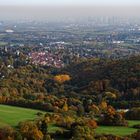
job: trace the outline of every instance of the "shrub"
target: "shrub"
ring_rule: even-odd
[[[136,124],[138,125],[134,125],[133,128],[140,129],[140,124]]]
[[[132,109],[127,112],[126,113],[125,115],[126,119],[133,120],[140,120],[140,108],[134,108]]]
[[[19,124],[19,126],[20,132],[24,139],[35,140],[43,140],[43,133],[40,131],[35,123],[28,121],[27,122],[23,122]]]
[[[129,140],[126,138],[124,138],[116,136],[109,134],[105,134],[107,135],[100,135],[96,137],[96,140]]]
[[[103,125],[116,126],[128,126],[128,123],[125,119],[122,114],[116,111],[115,110],[112,106],[108,106],[108,107],[105,113],[102,114],[99,120],[99,124]]]
[[[132,138],[134,138],[136,140],[140,140],[140,131],[139,129],[136,133],[132,134]]]
[[[88,126],[94,129],[97,128],[97,124],[96,121],[92,120],[88,120],[87,123]]]
[[[91,127],[85,126],[83,126],[77,125],[73,127],[72,130],[72,136],[71,140],[94,140],[94,133],[93,129],[89,128]]]

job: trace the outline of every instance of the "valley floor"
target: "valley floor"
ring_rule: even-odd
[[[33,120],[39,116],[35,115],[39,112],[45,114],[45,112],[37,110],[23,108],[19,107],[4,105],[0,105],[0,127],[9,126],[15,127],[17,126],[19,122],[27,120]],[[113,134],[119,136],[124,136],[129,135],[137,131],[138,130],[131,127],[136,124],[140,124],[140,121],[136,121],[132,120],[130,121],[129,122],[129,126],[127,127],[108,126],[100,126],[96,129],[96,133],[99,134]],[[62,129],[61,128],[54,126],[56,125],[50,124],[49,125],[49,132],[53,133],[54,132],[60,129]]]

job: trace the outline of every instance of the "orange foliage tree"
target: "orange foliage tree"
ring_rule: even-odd
[[[88,120],[87,125],[90,127],[94,129],[97,128],[97,124],[95,120]]]
[[[59,74],[61,75],[57,75],[54,77],[54,81],[55,81],[61,84],[65,82],[70,80],[71,79],[69,75],[65,74]]]
[[[40,131],[35,123],[28,121],[27,122],[23,122],[19,124],[20,131],[21,135],[22,133],[23,139],[28,139],[33,140],[31,139],[36,140],[43,140],[43,133]]]
[[[105,112],[100,116],[99,123],[102,125],[117,126],[127,126],[128,124],[128,123],[122,115],[123,114],[121,114],[115,110],[112,106],[108,106]]]

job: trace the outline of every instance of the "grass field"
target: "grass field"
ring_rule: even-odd
[[[26,120],[32,120],[36,118],[37,118],[37,117],[36,113],[39,112],[45,113],[44,112],[37,110],[29,109],[18,107],[4,105],[0,105],[0,127],[6,126],[9,125],[14,127],[20,122]]]
[[[0,127],[8,126],[12,126],[13,127],[17,126],[19,122],[28,120],[32,120],[36,118],[37,118],[37,117],[36,113],[39,112],[41,112],[45,114],[45,112],[38,110],[24,108],[11,106],[5,105],[0,105]],[[53,132],[58,130],[62,128],[60,128],[55,126],[56,125],[50,124],[49,123],[49,127],[48,131],[51,132]]]
[[[16,127],[19,122],[27,120],[32,120],[36,118],[37,118],[36,112],[37,113],[38,112],[46,113],[38,110],[29,109],[18,107],[4,105],[0,105],[0,127],[7,126],[11,126]],[[107,126],[100,126],[96,129],[96,133],[99,134],[112,134],[120,136],[123,136],[128,135],[137,131],[138,130],[131,127],[136,124],[140,124],[140,121],[129,121],[129,127],[123,127]],[[59,130],[62,128],[57,127],[53,124],[49,124],[49,132],[56,132],[54,131]]]
[[[99,134],[113,134],[118,136],[122,136],[129,135],[137,131],[137,129],[131,127],[136,124],[140,124],[140,121],[127,121],[129,122],[129,126],[128,127],[124,127],[110,126],[100,126],[96,129],[96,133]]]

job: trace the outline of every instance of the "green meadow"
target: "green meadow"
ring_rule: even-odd
[[[41,113],[45,114],[45,112],[38,110],[30,109],[19,107],[4,105],[0,105],[0,127],[10,126],[15,127],[19,124],[17,123],[28,120],[33,120],[37,118],[39,117],[36,114],[39,112],[43,112]],[[48,131],[50,132],[54,132],[62,128],[57,127],[53,124],[49,124],[49,126]]]
[[[46,113],[38,110],[36,110],[23,108],[19,107],[4,105],[0,105],[0,127],[9,125],[15,127],[19,122],[27,120],[32,120],[38,117],[36,114],[38,113],[36,112],[39,112]]]
[[[38,110],[24,108],[12,106],[4,105],[0,105],[0,127],[9,126],[15,127],[17,126],[19,122],[23,121],[36,119],[39,116],[35,115],[39,112],[41,112],[45,114],[45,112]],[[140,124],[140,121],[129,121],[129,125],[128,127],[124,127],[108,126],[100,126],[96,129],[96,133],[99,134],[112,134],[120,136],[123,136],[131,134],[137,131],[138,130],[131,127],[136,124]],[[61,129],[61,128],[54,126],[56,125],[50,124],[49,125],[49,132],[55,132],[57,130]]]
[[[131,120],[133,121],[128,121],[129,125],[128,127],[124,127],[114,126],[100,126],[96,129],[96,133],[99,134],[113,134],[119,136],[124,136],[129,135],[137,131],[137,129],[133,128],[134,125],[139,124],[140,124],[140,121],[135,121]]]

